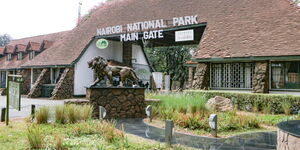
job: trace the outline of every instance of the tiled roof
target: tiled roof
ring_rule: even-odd
[[[46,49],[51,47],[54,43],[54,41],[44,40],[42,45],[43,45],[42,49]]]
[[[45,40],[54,41],[60,40],[62,36],[63,36],[70,31],[62,31],[64,32],[60,32],[48,34],[36,36],[30,37],[19,39],[12,40],[9,44],[12,45],[20,44],[24,44],[26,45],[30,42],[41,43]]]
[[[74,63],[79,57],[85,48],[96,34],[96,29],[117,25],[125,25],[129,23],[158,19],[170,19],[177,17],[191,15],[198,15],[198,23],[207,22],[207,26],[205,30],[197,53],[196,58],[229,57],[269,56],[270,55],[276,56],[283,55],[300,55],[300,18],[299,8],[294,7],[288,0],[208,0],[119,0],[107,3],[97,9],[87,17],[85,17],[78,27],[65,34],[64,38],[53,44],[53,46],[42,53],[31,62],[24,65],[25,66],[69,65]]]
[[[66,32],[61,32],[50,34],[32,37],[14,40],[12,41],[5,47],[6,53],[14,53],[16,49],[16,52],[29,50],[40,51],[41,49],[41,43],[46,43],[43,45],[47,45],[43,49],[48,48],[55,42],[53,41],[58,41],[62,39],[62,35],[63,36],[69,31],[64,31]],[[29,60],[29,54],[24,54],[22,60],[17,60],[17,55],[13,55],[12,58],[12,60],[8,61],[7,62],[6,57],[1,57],[0,60],[0,68],[1,70],[14,69],[22,68],[20,67],[27,62],[29,63],[33,60]],[[1,53],[1,47],[0,49],[0,55]]]
[[[36,42],[29,42],[27,46],[27,50],[39,51],[41,46],[41,44]]]
[[[27,46],[23,44],[17,44],[15,47],[15,51],[18,52],[25,52],[26,50],[26,48]]]
[[[6,45],[5,48],[5,53],[11,54],[15,52],[15,46],[11,45]]]

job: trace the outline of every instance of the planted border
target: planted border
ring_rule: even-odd
[[[192,90],[186,90],[185,92],[190,94],[197,95],[204,95],[207,99],[212,98],[216,96],[220,96],[228,98],[232,100],[237,108],[240,110],[251,111],[253,111],[253,109],[258,109],[258,111],[263,111],[266,107],[270,107],[271,114],[272,113],[284,113],[283,106],[285,103],[289,103],[291,107],[290,110],[291,113],[296,114],[300,109],[300,96],[289,95],[279,94],[268,94],[246,93],[240,93],[217,91],[212,91]]]

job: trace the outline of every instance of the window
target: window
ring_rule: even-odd
[[[294,61],[296,62],[273,62],[271,65],[271,88],[274,89],[300,89],[300,62],[298,61]]]
[[[254,63],[220,63],[218,64],[212,64],[211,67],[211,87],[214,88],[243,88],[248,89],[252,88],[252,80],[254,72],[254,67],[255,67]]]
[[[0,74],[0,88],[6,88],[6,71],[1,71]]]
[[[17,58],[17,60],[22,60],[23,58],[23,53],[21,52],[19,52]]]
[[[29,58],[30,60],[34,58],[35,56],[35,51],[31,51],[29,54]]]
[[[60,68],[52,68],[51,71],[51,84],[56,84],[59,80],[61,76],[62,72],[63,74],[64,69]]]
[[[12,54],[8,54],[7,57],[7,61],[10,61],[12,58]]]

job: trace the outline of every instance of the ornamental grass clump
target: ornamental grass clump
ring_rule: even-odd
[[[80,108],[81,112],[81,119],[85,121],[88,120],[90,120],[92,117],[93,110],[93,106],[89,105],[84,105],[79,107],[82,107]]]
[[[68,121],[68,123],[75,123],[79,121],[81,117],[80,107],[76,106],[78,105],[72,104],[67,105],[65,107],[65,111],[66,117]]]
[[[255,116],[237,115],[236,112],[233,111],[233,112],[220,113],[218,118],[219,120],[219,131],[225,132],[230,131],[240,130],[251,129],[255,129],[260,128],[259,121]]]
[[[286,102],[282,102],[282,108],[284,112],[285,115],[290,115],[291,113],[291,106],[292,106],[290,102],[284,101]]]
[[[35,113],[36,120],[37,124],[43,124],[48,123],[49,113],[49,107],[44,106],[44,107],[39,108]]]
[[[270,104],[266,104],[263,108],[263,110],[262,110],[264,114],[271,114],[272,112],[272,108]]]
[[[124,135],[123,131],[117,130],[115,127],[115,123],[111,122],[101,121],[101,123],[97,124],[97,132],[98,130],[100,134],[107,142],[111,143],[121,140],[123,140],[125,136]]]
[[[55,145],[55,150],[67,150],[68,148],[63,144],[64,138],[63,136],[57,135],[56,137],[55,135],[54,147]]]
[[[66,123],[67,119],[66,118],[65,111],[65,107],[63,106],[56,106],[55,109],[55,122],[61,124],[62,124]]]
[[[40,149],[44,148],[44,136],[42,134],[38,125],[31,125],[29,126],[28,126],[26,134],[27,140],[29,144],[30,149]]]

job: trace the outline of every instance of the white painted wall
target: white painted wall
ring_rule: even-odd
[[[75,64],[74,83],[74,95],[85,95],[86,93],[86,87],[90,86],[94,81],[94,77],[93,70],[91,70],[88,66],[87,62],[93,58],[97,56],[100,56],[106,59],[111,59],[117,61],[122,62],[123,51],[121,42],[109,41],[109,45],[108,48],[104,49],[98,49],[96,46],[96,41],[98,40],[94,40],[89,46],[85,52],[81,57],[79,61]],[[149,64],[148,64],[141,47],[137,45],[133,45],[132,48],[132,59],[136,59],[136,61],[132,61],[134,69],[143,68],[144,68],[150,72]],[[150,79],[150,75],[145,77]],[[147,81],[149,80],[144,80]]]
[[[148,65],[147,61],[145,57],[141,47],[138,45],[133,45],[132,48],[132,63],[137,64],[139,64]]]
[[[74,95],[85,95],[86,93],[86,87],[90,86],[94,81],[94,77],[93,72],[88,66],[87,62],[93,58],[97,56],[100,56],[106,59],[112,59],[117,61],[122,62],[122,55],[123,53],[122,48],[122,44],[121,42],[109,41],[109,46],[105,49],[98,49],[96,46],[96,40],[94,40],[89,46],[85,52],[81,57],[79,61],[75,64],[74,83]]]

